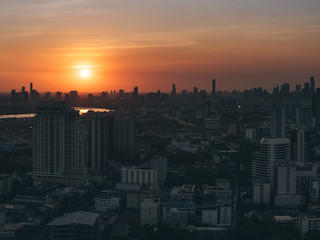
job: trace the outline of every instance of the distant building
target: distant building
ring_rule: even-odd
[[[312,145],[311,141],[310,132],[302,129],[297,129],[291,132],[291,153],[292,159],[296,162],[311,162],[312,158]]]
[[[158,171],[155,169],[146,168],[126,167],[122,167],[121,170],[121,183],[138,184],[158,184]]]
[[[159,198],[145,198],[141,200],[140,217],[140,225],[142,226],[146,224],[153,225],[157,225],[159,220],[160,214],[159,208],[160,200]]]
[[[164,182],[166,180],[167,176],[167,158],[159,156],[154,156],[150,161],[150,168],[153,169],[157,169],[158,173],[158,178],[159,182]]]
[[[285,108],[281,107],[275,107],[271,112],[271,137],[285,138],[285,125],[286,121]]]
[[[212,87],[211,94],[214,98],[215,97],[216,91],[216,79],[213,79],[212,82]]]
[[[186,228],[188,224],[189,225],[190,225],[194,224],[195,212],[195,203],[189,202],[167,202],[163,207],[163,223],[171,226],[177,228]]]
[[[202,211],[202,225],[219,226],[231,226],[232,222],[232,212],[231,205],[229,204],[216,204],[210,203],[212,204],[203,204]]]
[[[95,198],[95,211],[99,211],[103,212],[109,210],[117,210],[121,208],[125,197],[123,192],[117,191],[110,191],[104,190],[96,197]]]
[[[214,116],[216,117],[204,118],[204,129],[205,133],[218,134],[219,134],[220,130],[220,116]]]
[[[186,184],[180,187],[178,186],[174,186],[171,191],[170,194],[170,200],[173,202],[192,202],[194,201],[195,189],[195,185],[190,184]]]
[[[270,184],[269,180],[262,181],[264,180],[262,179],[253,183],[253,203],[256,204],[270,204],[270,193],[271,187],[270,189]]]
[[[114,143],[115,159],[117,160],[124,161],[131,160],[134,158],[135,154],[135,121],[132,119],[122,118],[118,118],[114,120]]]
[[[0,174],[0,195],[5,194],[7,194],[11,192],[12,190],[12,176],[8,174]]]

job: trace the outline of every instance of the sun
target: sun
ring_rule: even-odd
[[[81,69],[80,73],[81,77],[85,78],[89,77],[90,73],[91,72],[87,69]]]

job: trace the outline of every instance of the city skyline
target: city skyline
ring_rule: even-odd
[[[195,85],[200,89],[210,89],[210,79],[217,78],[217,90],[228,91],[235,89],[243,90],[258,86],[271,90],[277,84],[287,82],[292,86],[309,80],[309,76],[319,77],[320,50],[317,43],[320,35],[319,1],[311,0],[302,2],[295,0],[267,1],[210,1],[204,0],[196,3],[178,0],[173,1],[150,2],[141,0],[137,1],[104,1],[98,0],[86,1],[78,0],[60,1],[18,0],[3,2],[0,11],[0,39],[2,54],[0,61],[0,82],[2,86],[2,92],[9,92],[12,88],[19,89],[23,85],[27,86],[29,82],[33,82],[39,91],[60,91],[67,92],[75,88],[80,92],[97,92],[108,89],[122,89],[126,91],[140,85],[140,92],[160,91],[169,92],[173,82],[180,89],[192,89]]]

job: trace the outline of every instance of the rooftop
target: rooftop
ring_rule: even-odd
[[[73,224],[80,224],[89,225],[93,226],[96,222],[99,216],[99,214],[87,212],[83,212],[81,211],[79,212],[67,213],[60,217],[47,224],[47,226],[57,226]]]

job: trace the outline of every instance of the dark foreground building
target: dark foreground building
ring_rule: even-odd
[[[99,214],[91,213],[87,212],[83,212],[78,212],[68,213],[63,216],[56,219],[46,225],[46,229],[47,239],[50,240],[96,240],[98,231],[98,220]]]

